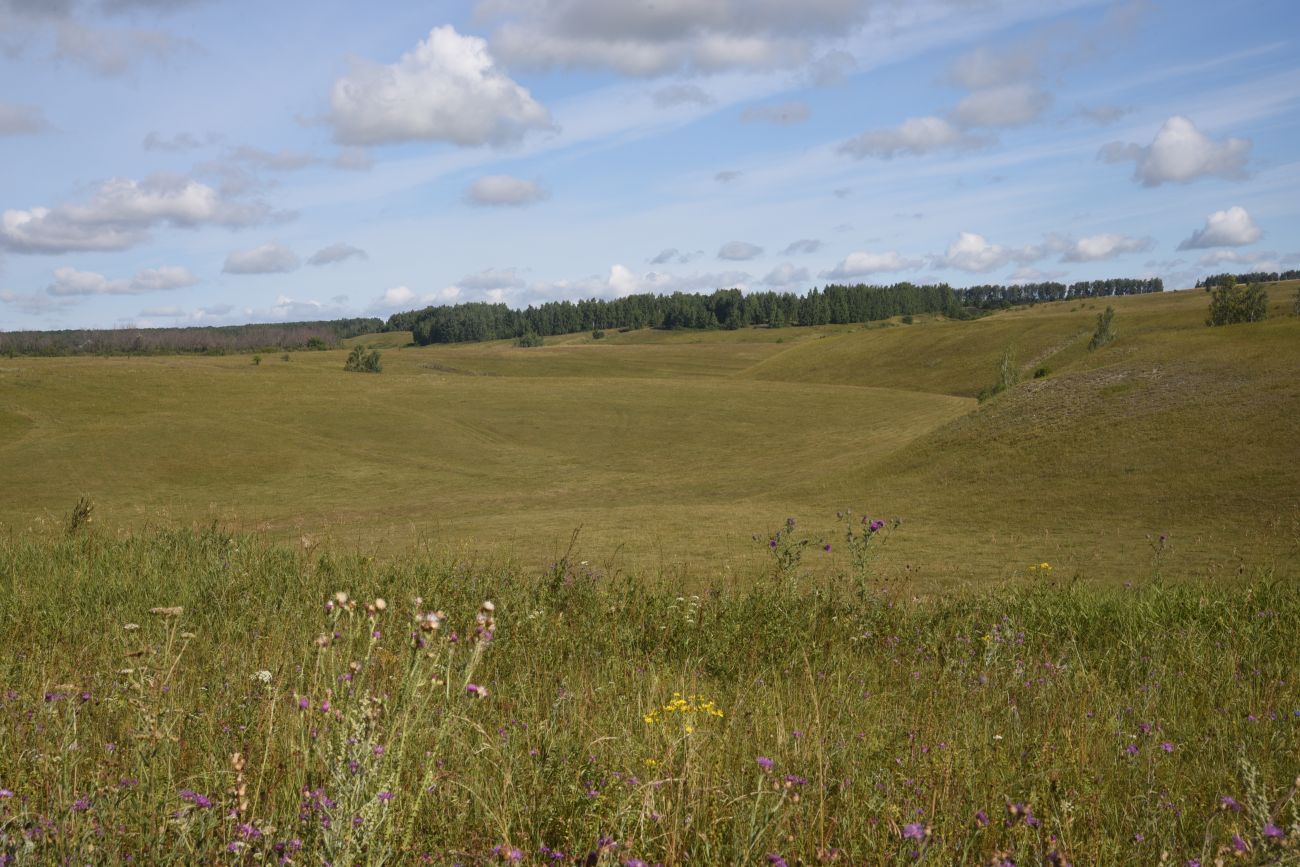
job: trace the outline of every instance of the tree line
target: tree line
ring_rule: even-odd
[[[384,322],[377,318],[353,318],[330,321],[161,328],[82,329],[0,332],[0,354],[46,356],[92,354],[122,355],[133,354],[220,354],[244,352],[325,349],[337,347],[342,339],[381,330]]]
[[[1195,284],[1195,288],[1202,288],[1209,289],[1216,286],[1232,286],[1236,284],[1266,283],[1300,279],[1300,270],[1293,270],[1278,272],[1254,272],[1238,274],[1223,273],[1206,277]]]
[[[928,312],[963,319],[989,310],[1048,301],[1158,292],[1164,289],[1160,278],[1083,281],[1072,284],[1040,283],[1012,286],[989,285],[956,290],[945,284],[919,286],[905,282],[887,286],[834,284],[802,294],[769,291],[744,294],[738,289],[721,289],[711,293],[637,294],[611,300],[598,299],[547,302],[518,311],[502,303],[473,302],[430,307],[394,314],[385,322],[385,331],[410,330],[417,345],[519,338],[529,334],[544,336],[610,329],[734,329],[757,326],[778,327],[862,323]]]

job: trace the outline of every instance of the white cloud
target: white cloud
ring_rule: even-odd
[[[210,187],[186,177],[158,174],[139,181],[123,178],[114,178],[99,184],[87,203],[4,211],[0,218],[0,247],[22,253],[64,253],[78,251],[123,250],[148,240],[150,229],[162,225],[191,228],[208,224],[243,226],[266,220],[270,210],[262,203],[239,203],[228,201]]]
[[[398,308],[411,306],[419,300],[419,296],[407,286],[403,285],[386,289],[373,306],[383,308]]]
[[[1253,251],[1245,253],[1227,250],[1215,250],[1202,256],[1198,261],[1199,265],[1205,267],[1220,267],[1225,264],[1249,265],[1262,270],[1276,270],[1282,262],[1295,261],[1295,256],[1279,257],[1275,251]]]
[[[809,271],[803,267],[797,267],[790,263],[781,263],[764,277],[761,282],[770,286],[779,287],[784,287],[796,284],[806,283],[809,279]]]
[[[1015,284],[1036,283],[1054,281],[1059,280],[1068,276],[1068,271],[1045,271],[1029,266],[1021,266],[1009,275],[1008,282]]]
[[[864,0],[803,0],[799,3],[777,0],[664,0],[655,3],[600,0],[480,0],[475,9],[481,18],[501,20],[492,37],[493,46],[508,62],[543,67],[596,67],[636,76],[656,76],[678,71],[713,72],[729,69],[768,69],[793,66],[811,60],[821,39],[842,37],[856,30],[865,21],[869,4]]]
[[[232,252],[227,256],[223,269],[223,273],[236,274],[252,274],[285,273],[296,270],[301,262],[293,251],[277,242],[269,242],[249,250]]]
[[[1038,42],[1028,42],[1016,47],[995,49],[980,47],[959,57],[951,64],[948,76],[952,82],[965,89],[972,90],[1001,87],[1037,77],[1040,72],[1043,44]]]
[[[703,251],[698,251],[690,252],[680,251],[676,248],[666,248],[649,260],[649,264],[659,265],[672,263],[685,264],[703,255]]]
[[[986,272],[1003,266],[1013,261],[1027,262],[1042,257],[1041,248],[1027,247],[1019,250],[989,243],[983,235],[963,231],[959,233],[959,238],[948,247],[944,255],[936,260],[936,265],[974,272]]]
[[[1205,226],[1193,232],[1191,236],[1180,243],[1177,249],[1184,250],[1250,245],[1262,238],[1262,232],[1245,208],[1238,206],[1233,206],[1225,210],[1216,211],[1207,216]]]
[[[742,241],[733,241],[723,244],[717,255],[719,259],[735,261],[744,261],[754,259],[763,253],[763,248],[754,244]]]
[[[473,291],[481,291],[497,289],[516,289],[525,286],[524,281],[513,268],[489,268],[461,278],[456,285],[460,288]]]
[[[697,85],[680,83],[666,86],[655,91],[652,95],[653,102],[656,107],[661,109],[690,104],[702,106],[708,106],[713,104],[715,100],[705,91]]]
[[[1131,160],[1135,162],[1134,180],[1152,188],[1166,182],[1187,183],[1204,177],[1220,177],[1237,181],[1246,177],[1246,166],[1252,144],[1249,139],[1229,138],[1217,143],[1199,131],[1190,119],[1180,116],[1172,116],[1163,124],[1150,145],[1143,147],[1132,143],[1112,142],[1101,149],[1099,158],[1111,163]]]
[[[37,106],[0,102],[0,136],[32,134],[42,132],[49,128],[49,124],[42,110]]]
[[[55,58],[82,64],[104,77],[123,75],[138,61],[145,58],[167,60],[189,44],[161,31],[120,29],[116,30],[96,29],[84,26],[71,17],[58,23],[55,30]]]
[[[726,184],[738,179],[743,175],[743,172],[735,170],[724,170],[717,172],[714,176],[714,180],[719,183]]]
[[[10,290],[0,290],[0,302],[10,306],[27,315],[36,316],[46,316],[62,311],[73,303],[73,299],[52,297],[46,294],[38,293],[27,294],[14,292]]]
[[[899,127],[893,128],[870,130],[841,144],[837,151],[857,158],[874,157],[888,159],[900,154],[921,155],[944,149],[968,149],[985,145],[988,141],[964,131],[943,118],[928,116],[907,119]]]
[[[1014,127],[1026,125],[1038,118],[1051,104],[1051,96],[1037,86],[1024,83],[1016,83],[976,90],[961,100],[952,113],[953,120],[962,127]]]
[[[471,204],[492,206],[496,205],[517,206],[527,205],[547,198],[547,194],[536,182],[505,175],[491,175],[478,178],[465,192],[465,200]]]
[[[98,272],[82,271],[69,267],[55,269],[54,280],[45,290],[48,295],[59,297],[100,295],[131,295],[179,289],[195,285],[200,281],[187,268],[178,266],[165,266],[138,272],[133,278],[111,280]]]
[[[173,135],[169,138],[164,136],[156,131],[150,131],[142,141],[142,147],[147,151],[154,151],[180,153],[195,150],[214,143],[221,137],[213,133],[208,133],[203,140],[188,132],[180,132]]]
[[[822,246],[822,241],[814,239],[800,239],[791,243],[782,251],[782,255],[786,255],[809,254],[817,252]]]
[[[243,145],[229,151],[229,158],[261,169],[273,171],[293,171],[305,168],[319,162],[318,158],[306,152],[287,150],[271,152],[253,146]]]
[[[367,259],[368,255],[363,249],[341,242],[328,245],[322,248],[310,256],[307,260],[308,264],[320,266],[342,262],[352,258]]]
[[[741,113],[741,121],[747,123],[762,122],[780,125],[790,125],[805,122],[810,116],[810,108],[805,102],[794,100],[785,102],[748,108]]]
[[[1152,238],[1136,238],[1114,233],[1104,233],[1082,238],[1076,241],[1066,241],[1061,260],[1065,262],[1089,262],[1110,259],[1123,254],[1150,250],[1155,245]]]
[[[841,280],[865,276],[876,273],[897,271],[918,268],[922,263],[918,260],[904,258],[896,252],[874,253],[854,251],[832,269],[820,273],[822,279]]]
[[[551,128],[550,114],[523,88],[498,68],[483,39],[459,34],[452,26],[434,27],[427,38],[393,64],[384,65],[356,58],[348,74],[333,83],[330,119],[337,142],[348,145],[374,145],[417,140],[443,141],[465,146],[517,143],[529,130]]]

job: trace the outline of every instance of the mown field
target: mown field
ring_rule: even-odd
[[[883,560],[889,576],[933,586],[1012,579],[1041,559],[1089,579],[1122,580],[1149,556],[1149,537],[1168,535],[1170,566],[1186,574],[1216,574],[1294,561],[1300,524],[1300,476],[1295,455],[1300,423],[1300,319],[1288,315],[1294,284],[1272,286],[1274,318],[1256,325],[1204,328],[1205,293],[1194,291],[1115,299],[1119,339],[1096,353],[1085,349],[1101,301],[1037,305],[966,322],[919,318],[915,323],[727,332],[635,332],[553,338],[534,350],[501,343],[414,348],[399,333],[356,339],[383,351],[382,375],[344,373],[342,351],[263,356],[192,357],[0,359],[0,525],[8,531],[57,532],[79,496],[93,499],[100,527],[210,525],[380,553],[417,544],[443,550],[500,549],[537,565],[559,556],[576,528],[592,562],[669,577],[683,587],[750,574],[767,561],[763,541],[789,516],[797,517],[811,541],[835,541],[835,513],[846,508],[905,521]],[[1014,348],[1025,382],[982,406],[973,395],[992,382],[1006,347]],[[835,545],[816,565],[829,573],[845,564]]]

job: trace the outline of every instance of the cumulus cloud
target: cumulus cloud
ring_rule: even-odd
[[[422,140],[448,142],[463,146],[502,145],[518,142],[528,131],[552,127],[550,115],[527,91],[498,68],[483,39],[461,35],[451,26],[434,27],[427,38],[393,64],[385,65],[354,58],[350,72],[333,83],[329,121],[339,144],[363,146]]]
[[[890,159],[898,155],[922,155],[941,150],[975,148],[988,144],[986,140],[959,128],[949,121],[939,117],[927,116],[906,119],[899,127],[871,130],[840,144],[838,152],[860,159],[870,157]]]
[[[952,121],[963,127],[1015,127],[1025,125],[1037,119],[1051,104],[1051,96],[1036,85],[1024,83],[1015,83],[980,89],[969,94],[959,102],[952,113]]]
[[[959,237],[947,249],[944,255],[936,260],[937,266],[954,268],[974,272],[985,272],[1002,267],[1013,261],[1031,261],[1042,256],[1041,249],[1031,247],[1019,249],[1009,248],[988,242],[984,236],[964,231],[959,233]]]
[[[1187,183],[1204,177],[1218,177],[1239,181],[1247,176],[1246,166],[1252,144],[1249,139],[1230,138],[1217,142],[1204,135],[1187,117],[1171,116],[1161,127],[1151,144],[1144,147],[1133,143],[1113,142],[1102,148],[1098,158],[1110,163],[1135,161],[1134,180],[1153,188],[1167,182]]]
[[[754,259],[763,253],[763,248],[754,244],[742,241],[732,241],[722,245],[717,254],[719,259],[735,261],[744,261]]]
[[[1114,233],[1104,233],[1065,242],[1061,260],[1065,262],[1088,262],[1110,259],[1123,254],[1150,250],[1154,245],[1154,240],[1148,237],[1136,238]]]
[[[655,106],[661,109],[690,104],[705,106],[712,105],[715,100],[699,86],[694,84],[682,84],[678,83],[661,88],[653,93],[652,98]]]
[[[1214,212],[1207,216],[1205,226],[1180,243],[1177,249],[1184,250],[1250,245],[1262,238],[1262,232],[1245,208],[1237,205],[1227,209]]]
[[[369,257],[363,249],[344,243],[340,242],[328,245],[315,252],[308,258],[307,263],[311,265],[320,266],[339,263],[355,257],[363,260]]]
[[[189,228],[205,225],[244,226],[263,221],[270,216],[269,209],[260,202],[231,202],[203,183],[181,176],[156,174],[139,181],[125,178],[110,179],[96,187],[88,202],[23,210],[11,209],[0,214],[0,247],[19,253],[65,253],[69,252],[123,250],[148,240],[150,229],[165,225]]]
[[[524,206],[547,198],[547,194],[536,182],[505,175],[491,175],[478,178],[465,192],[465,200],[473,205],[496,206]]]
[[[809,106],[804,102],[795,100],[769,105],[752,107],[743,111],[741,115],[741,121],[746,123],[761,122],[779,125],[790,125],[805,122],[810,116]]]
[[[248,250],[231,252],[227,257],[223,269],[223,273],[236,274],[252,274],[285,273],[296,270],[301,263],[293,251],[277,242],[269,242]]]
[[[21,135],[38,133],[47,130],[50,126],[42,110],[37,106],[0,102],[0,136]]]
[[[856,251],[851,253],[833,268],[822,272],[819,276],[824,279],[841,280],[865,276],[876,273],[897,271],[918,268],[922,263],[918,260],[905,258],[893,251],[878,253]]]
[[[806,79],[809,84],[819,87],[831,87],[843,84],[846,80],[858,67],[857,59],[851,54],[842,50],[832,50],[810,62],[806,70]]]
[[[54,280],[45,290],[48,295],[59,297],[103,295],[132,295],[179,289],[195,285],[200,281],[187,268],[179,266],[165,266],[157,268],[141,270],[131,279],[110,279],[98,272],[82,271],[69,267],[55,269]]]
[[[822,241],[814,239],[801,239],[790,243],[782,252],[782,255],[788,255],[809,254],[817,252],[822,246]]]
[[[407,286],[402,285],[386,289],[374,303],[374,307],[391,309],[411,306],[419,300],[419,296]]]
[[[492,45],[509,63],[545,67],[594,67],[636,76],[656,76],[676,72],[715,72],[730,69],[768,69],[793,66],[811,60],[821,39],[840,38],[858,28],[866,19],[869,4],[864,0],[803,0],[798,4],[777,0],[672,0],[654,3],[614,3],[607,0],[480,0],[476,10],[481,17],[501,21],[492,35]]]
[[[948,77],[953,83],[965,89],[974,90],[999,87],[1028,80],[1037,77],[1040,73],[1044,44],[1036,41],[1023,43],[1014,47],[994,49],[983,46],[960,56],[949,66]]]
[[[770,286],[781,287],[804,283],[809,280],[809,271],[803,267],[797,267],[790,263],[781,263],[764,277],[761,282]]]

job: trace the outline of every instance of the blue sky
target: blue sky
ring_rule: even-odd
[[[520,306],[547,300],[728,287],[801,291],[829,282],[994,282],[1158,275],[1176,289],[1207,273],[1300,267],[1300,7],[1293,2],[1090,2],[1083,0],[492,0],[436,3],[252,2],[209,0],[0,0],[0,329],[209,324],[381,315],[429,304],[492,299]]]

